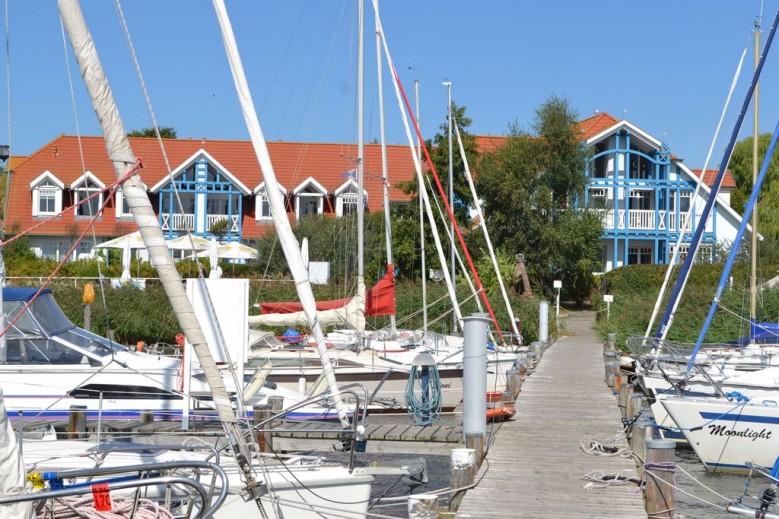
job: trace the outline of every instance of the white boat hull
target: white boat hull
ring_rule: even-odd
[[[679,427],[693,449],[704,464],[708,470],[748,470],[747,462],[753,462],[765,467],[772,467],[779,456],[779,405],[775,402],[736,402],[719,398],[703,398],[669,397],[660,401],[670,416]]]

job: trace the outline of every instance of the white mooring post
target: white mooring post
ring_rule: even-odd
[[[548,342],[549,338],[549,302],[545,301],[539,301],[539,335],[538,340],[541,342]]]
[[[475,313],[463,318],[464,325],[463,398],[463,439],[472,436],[485,436],[486,432],[487,352],[488,327],[490,320],[486,313]]]

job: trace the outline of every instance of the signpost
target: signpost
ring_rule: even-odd
[[[559,320],[560,298],[560,292],[562,285],[562,280],[553,280],[553,287],[557,290],[556,301],[556,325],[559,331]]]
[[[603,297],[604,302],[607,304],[607,322],[610,318],[610,305],[613,301],[614,300],[614,296],[610,294],[605,294]]]

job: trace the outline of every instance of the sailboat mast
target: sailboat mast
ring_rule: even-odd
[[[365,205],[364,188],[364,0],[358,0],[358,55],[357,102],[357,130],[358,134],[357,181],[358,186],[357,223],[358,230],[357,237],[357,297],[361,303],[359,311],[364,314],[365,287],[364,278],[364,209]],[[362,349],[364,338],[364,324],[357,332],[357,343],[358,349]]]
[[[176,316],[200,363],[212,394],[213,401],[248,488],[253,489],[257,486],[250,464],[250,454],[235,415],[223,380],[209,349],[206,339],[180,277],[171,257],[156,216],[139,175],[135,173],[123,183],[124,195],[143,240]],[[136,158],[132,150],[121,118],[90,33],[77,0],[58,0],[59,11],[83,79],[104,135],[107,153],[113,165],[117,178],[122,178],[136,167]],[[258,505],[262,513],[262,506],[258,500]]]
[[[280,243],[295,283],[298,297],[303,308],[308,326],[315,341],[330,392],[341,423],[346,427],[349,422],[345,406],[338,391],[334,372],[327,348],[324,343],[324,335],[317,317],[315,297],[303,261],[299,244],[292,231],[265,139],[261,129],[239,53],[232,28],[223,0],[213,0],[213,5],[216,13],[244,119],[262,172],[272,216]]]
[[[448,200],[453,203],[453,160],[452,135],[452,101],[451,92],[452,84],[450,80],[442,83],[447,89],[447,98],[448,102],[447,106],[448,122]],[[454,227],[455,223],[452,219],[449,226],[451,275],[452,282],[456,291],[456,286],[455,241],[455,234]],[[457,333],[457,323],[453,321],[453,332]]]
[[[386,246],[387,261],[388,269],[394,269],[394,261],[393,256],[391,222],[389,190],[387,152],[385,133],[385,122],[383,88],[383,77],[381,47],[381,34],[378,28],[379,13],[375,12],[376,38],[376,49],[378,92],[381,150],[382,175],[383,185],[383,196]],[[396,330],[396,316],[394,312],[390,316],[390,331],[394,337]],[[378,1],[376,6],[378,9]]]
[[[752,214],[751,223],[752,227],[751,242],[751,264],[750,287],[750,332],[749,330],[750,343],[754,341],[755,324],[757,321],[756,311],[757,289],[757,269],[758,243],[757,236],[758,214],[757,201]],[[759,81],[755,86],[754,98],[753,137],[753,159],[752,163],[753,167],[753,186],[757,183],[759,164],[758,152],[759,154]],[[756,70],[759,64],[760,48],[760,21],[758,17],[754,24],[754,64]]]
[[[425,251],[425,247],[424,202],[422,192],[425,186],[421,184],[418,186],[419,206],[420,238],[420,258],[422,294],[423,330],[426,334],[428,327],[427,296],[427,288],[426,284],[427,278]],[[415,79],[414,83],[415,91],[416,118],[417,124],[421,130],[421,124],[419,102],[419,81]],[[419,134],[417,136],[417,161],[421,163],[422,154],[421,143],[421,138]]]

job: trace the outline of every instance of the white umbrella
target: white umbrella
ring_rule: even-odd
[[[217,242],[216,239],[212,237],[210,243],[208,253],[211,271],[210,269],[209,278],[217,278],[221,277],[221,273],[218,264]]]
[[[169,250],[181,250],[185,251],[204,250],[209,248],[210,242],[205,238],[198,236],[183,235],[170,240],[166,240]]]
[[[123,281],[129,281],[131,278],[130,268],[131,264],[131,258],[132,256],[130,240],[125,240],[122,257],[122,262],[123,270],[120,279]]]
[[[124,249],[127,243],[131,249],[144,249],[145,247],[139,231],[135,231],[135,232],[115,238],[97,245],[93,248],[113,248]]]
[[[221,259],[248,260],[258,258],[258,250],[238,242],[228,242],[217,246],[217,257]],[[210,257],[210,250],[208,251],[204,251],[197,254],[198,257]]]

